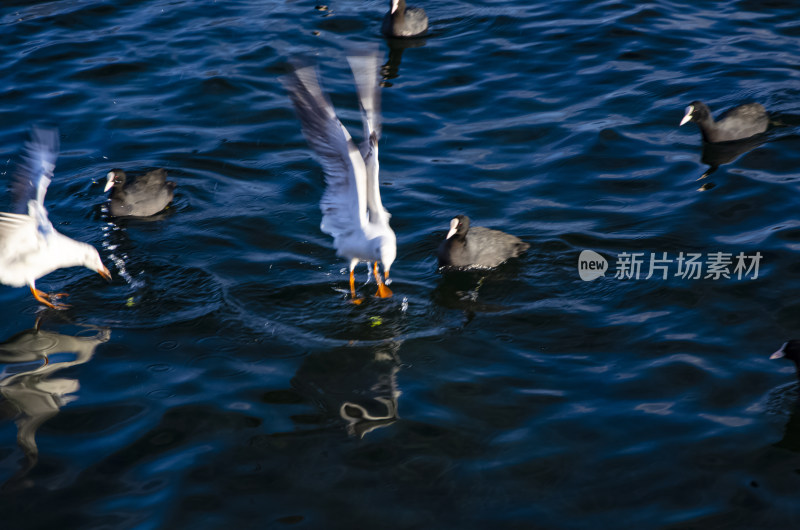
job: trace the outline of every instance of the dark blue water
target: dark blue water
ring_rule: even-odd
[[[45,120],[60,125],[62,151],[46,202],[56,229],[96,246],[115,277],[110,284],[85,269],[63,269],[38,281],[40,289],[70,292],[68,312],[42,311],[27,289],[0,286],[0,396],[0,496],[4,528],[746,528],[795,528],[800,522],[800,415],[794,366],[767,358],[786,339],[800,336],[800,222],[798,218],[800,12],[794,2],[584,2],[445,1],[422,3],[432,23],[429,38],[393,48],[379,37],[384,1],[291,2],[89,1],[5,2],[0,10],[0,173],[8,179],[30,123]],[[360,135],[358,106],[343,49],[377,44],[385,55],[381,152],[382,192],[398,242],[392,299],[348,303],[346,265],[319,226],[323,176],[306,145],[281,80],[291,56],[314,57],[345,125]],[[467,213],[475,224],[512,232],[532,244],[527,254],[491,273],[439,274],[434,251],[456,213]],[[755,99],[772,112],[773,128],[745,153],[704,153],[695,124],[678,127],[685,106],[699,98],[716,112]],[[615,279],[616,258],[622,252],[677,256],[681,253],[762,254],[757,279],[675,277]],[[132,171],[164,166],[178,185],[173,205],[157,219],[114,221],[104,210],[103,179],[113,166]],[[588,248],[611,262],[606,276],[587,283],[577,276],[578,254]],[[373,292],[363,265],[358,270],[358,291]]]

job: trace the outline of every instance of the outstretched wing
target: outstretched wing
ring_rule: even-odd
[[[364,144],[374,133],[379,140],[381,134],[380,113],[380,93],[378,81],[379,64],[381,57],[376,50],[367,55],[360,55],[348,56],[347,59],[352,69],[358,92],[364,127]]]
[[[380,92],[378,80],[380,55],[375,51],[368,55],[349,56],[348,61],[352,69],[357,87],[364,128],[364,140],[361,146],[361,153],[363,157],[366,169],[366,197],[369,220],[373,223],[387,223],[390,216],[383,206],[380,196],[379,179],[378,144],[381,132],[380,117]]]
[[[290,96],[302,125],[304,136],[316,154],[323,168],[326,179],[326,189],[320,204],[323,215],[321,229],[335,238],[365,227],[367,223],[366,208],[366,170],[360,153],[349,134],[336,116],[331,102],[323,93],[319,85],[315,68],[309,66],[298,68],[287,77],[286,84]]]
[[[21,156],[21,161],[16,168],[12,190],[14,213],[27,214],[34,218],[38,229],[43,235],[54,230],[48,218],[47,211],[44,206],[44,200],[47,188],[52,179],[59,148],[59,142],[58,129],[51,127],[39,127],[35,126],[31,128],[29,140],[25,143]]]

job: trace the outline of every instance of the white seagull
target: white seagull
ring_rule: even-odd
[[[354,56],[348,58],[357,86],[364,127],[364,140],[359,150],[348,132],[336,116],[332,103],[319,86],[316,68],[309,66],[298,68],[288,76],[286,84],[308,142],[317,155],[325,173],[326,187],[320,205],[323,214],[321,230],[333,237],[337,255],[350,260],[350,288],[354,303],[360,303],[355,294],[354,268],[359,261],[374,262],[373,272],[379,288],[376,295],[382,298],[390,297],[392,292],[381,279],[378,268],[378,260],[383,264],[384,276],[388,281],[390,268],[396,256],[396,237],[389,224],[390,215],[381,202],[379,184],[378,142],[380,135],[379,113],[378,54]]]
[[[47,188],[52,178],[59,147],[58,129],[33,127],[31,131],[30,139],[25,145],[21,162],[16,171],[13,193],[15,213],[0,212],[0,283],[16,287],[28,285],[36,299],[50,308],[63,309],[70,307],[57,301],[67,293],[48,294],[35,288],[35,280],[60,268],[82,266],[89,268],[107,279],[111,278],[109,271],[103,264],[96,249],[90,245],[70,239],[56,231],[50,221],[43,203]]]

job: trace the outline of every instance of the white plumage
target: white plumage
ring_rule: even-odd
[[[374,262],[373,270],[378,286],[378,297],[388,297],[392,294],[379,275],[377,262],[381,261],[387,281],[390,268],[396,256],[396,237],[389,224],[389,214],[382,204],[379,187],[378,141],[380,136],[378,71],[379,61],[377,54],[347,57],[356,81],[364,128],[364,138],[359,151],[350,135],[336,116],[333,106],[320,87],[315,68],[309,66],[298,68],[288,77],[287,87],[302,125],[303,132],[309,144],[317,155],[325,173],[326,187],[320,205],[323,214],[321,230],[333,237],[337,255],[350,260],[350,282],[351,292],[356,303],[353,270],[359,261]]]
[[[28,285],[37,300],[52,308],[62,309],[68,307],[57,300],[66,294],[49,295],[35,288],[35,280],[60,268],[83,265],[110,280],[110,273],[102,263],[97,250],[90,245],[73,240],[57,232],[49,220],[43,201],[54,171],[58,150],[58,133],[56,129],[34,127],[31,131],[31,137],[24,147],[22,161],[16,172],[13,188],[15,213],[0,212],[0,283],[16,287]]]

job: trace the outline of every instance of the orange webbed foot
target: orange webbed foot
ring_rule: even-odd
[[[375,295],[381,298],[388,298],[392,296],[393,294],[391,290],[383,283],[379,283],[378,290]]]
[[[392,292],[385,284],[381,279],[378,269],[378,263],[374,261],[373,268],[373,272],[376,282],[378,285],[378,290],[375,295],[382,298],[387,298],[392,296]],[[386,272],[386,277],[388,280],[388,272]]]
[[[50,308],[57,310],[63,310],[68,309],[71,305],[60,303],[58,300],[63,297],[70,296],[66,293],[58,293],[51,295],[35,288],[31,286],[31,290],[36,300]]]

